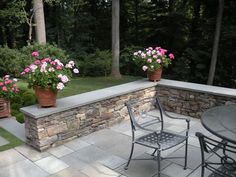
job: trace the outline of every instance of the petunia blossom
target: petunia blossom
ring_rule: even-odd
[[[67,76],[65,75],[64,74],[61,78],[61,80],[63,83],[67,83],[69,80]]]

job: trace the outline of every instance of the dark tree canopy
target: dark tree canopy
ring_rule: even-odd
[[[214,0],[120,0],[120,47],[121,53],[120,57],[121,69],[122,74],[139,74],[139,68],[133,68],[132,63],[127,59],[131,60],[131,56],[127,52],[132,53],[133,49],[151,46],[161,46],[170,50],[176,55],[175,61],[164,73],[166,78],[202,83],[206,84],[210,65],[216,22],[218,5],[218,1]],[[85,60],[87,55],[94,53],[98,50],[111,50],[111,4],[111,0],[48,0],[44,2],[44,9],[46,26],[47,42],[56,44],[67,51],[71,57],[81,61]],[[235,48],[236,44],[236,0],[224,0],[224,11],[220,35],[218,54],[215,74],[214,85],[230,87],[236,88],[236,52]],[[27,23],[32,7],[32,0],[0,0],[0,45],[18,49],[27,45],[29,27]],[[33,31],[33,41],[35,41],[35,35]]]

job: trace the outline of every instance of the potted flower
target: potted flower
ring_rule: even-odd
[[[64,89],[64,88],[68,83],[70,80],[71,75],[72,77],[72,72],[78,75],[79,71],[75,66],[75,62],[74,61],[70,61],[66,64],[65,65],[58,59],[49,57],[45,58],[40,56],[39,52],[35,51],[36,52],[32,52],[32,57],[34,57],[35,61],[25,68],[21,75],[27,80],[29,88],[33,88],[35,90],[35,94],[38,102],[41,107],[47,107],[56,106],[56,100],[57,92]]]
[[[9,75],[5,75],[1,80],[0,78],[0,118],[5,117],[10,117],[11,113],[10,108],[10,101],[19,91],[19,90],[16,84],[17,80],[18,79],[10,79],[10,77]]]
[[[143,71],[147,72],[147,75],[150,81],[159,81],[161,77],[163,67],[168,67],[169,63],[170,65],[173,59],[174,59],[174,55],[172,53],[168,53],[168,51],[167,50],[160,47],[154,47],[156,48],[150,47],[149,47],[142,51],[140,50],[136,52],[134,52],[134,61],[139,65],[141,65]]]

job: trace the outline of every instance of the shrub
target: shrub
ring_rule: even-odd
[[[68,56],[64,50],[60,48],[55,45],[49,44],[41,44],[35,43],[35,44],[28,46],[22,48],[21,51],[23,54],[27,56],[30,60],[27,64],[28,65],[34,61],[34,58],[30,55],[35,51],[40,52],[40,56],[43,58],[51,57],[60,59],[63,62],[67,61],[68,57]]]
[[[7,47],[2,47],[4,48],[0,48],[0,64],[1,62],[0,69],[0,74],[1,76],[6,75],[10,73],[11,75],[15,77],[19,77],[19,75],[22,70],[28,62],[28,57],[17,50],[15,49],[11,49]]]
[[[107,76],[111,71],[111,67],[112,55],[110,51],[106,50],[104,51],[96,50],[95,53],[85,56],[77,63],[79,63],[80,73],[85,76]]]

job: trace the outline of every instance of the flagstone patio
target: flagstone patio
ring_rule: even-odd
[[[0,152],[0,177],[74,177],[152,177],[156,177],[157,167],[157,162],[153,160],[131,161],[130,165],[128,170],[123,170],[130,152],[131,142],[131,133],[129,120],[124,120],[123,122],[109,128],[98,131],[87,136],[75,139],[65,144],[48,150],[44,152],[39,152],[25,144],[6,151]],[[194,132],[199,131],[205,134],[212,136],[209,132],[202,127],[200,121],[194,118],[191,118],[191,125],[189,141],[188,168],[183,171],[183,159],[178,159],[162,160],[161,165],[163,177],[199,177],[201,171],[199,167],[200,165],[200,150],[198,141]],[[134,157],[150,158],[151,149],[136,145],[134,153]],[[167,129],[180,133],[184,130],[185,124],[181,125],[178,121],[169,120],[167,123]],[[182,144],[175,148],[164,152],[161,156],[179,156],[183,154],[184,148],[183,144]]]

